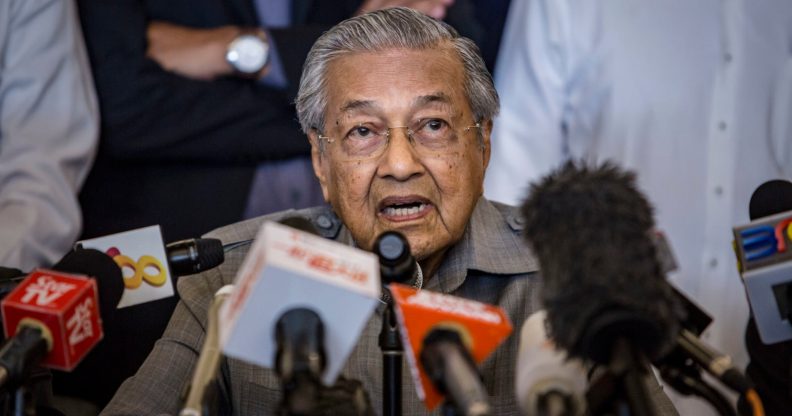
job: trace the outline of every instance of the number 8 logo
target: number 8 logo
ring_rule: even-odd
[[[156,258],[150,255],[143,255],[136,262],[128,256],[122,254],[116,247],[107,250],[107,254],[112,256],[113,259],[122,270],[125,268],[131,269],[133,273],[131,277],[127,277],[122,275],[125,287],[128,289],[135,289],[141,286],[142,282],[144,281],[153,286],[162,286],[167,280],[165,269],[161,262]],[[148,272],[146,268],[154,268],[157,272],[153,274]]]

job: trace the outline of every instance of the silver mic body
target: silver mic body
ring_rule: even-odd
[[[587,386],[587,371],[579,359],[569,359],[565,353],[557,349],[554,343],[548,339],[545,327],[546,313],[543,309],[531,315],[524,324],[521,331],[516,376],[516,395],[520,408],[524,415],[532,416],[547,415],[557,415],[574,416],[583,415],[585,411],[585,393]]]

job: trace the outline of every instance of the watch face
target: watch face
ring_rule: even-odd
[[[252,74],[261,70],[266,63],[268,52],[268,45],[261,39],[253,35],[242,35],[233,41],[229,47],[227,58],[228,62],[237,70],[244,73]]]

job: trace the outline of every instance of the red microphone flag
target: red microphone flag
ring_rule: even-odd
[[[512,324],[502,308],[466,299],[424,290],[419,291],[409,286],[397,284],[390,284],[405,349],[419,397],[424,400],[426,407],[432,411],[443,399],[425,372],[419,358],[422,352],[424,338],[432,329],[441,328],[458,330],[474,361],[478,365],[498,347],[512,332]]]
[[[104,336],[99,315],[96,280],[87,277],[48,270],[39,269],[34,271],[0,302],[3,316],[3,326],[6,337],[13,337],[20,325],[34,326],[40,328],[51,347],[42,364],[48,367],[60,370],[71,371],[82,359]]]

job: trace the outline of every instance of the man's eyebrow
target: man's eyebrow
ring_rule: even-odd
[[[433,94],[425,95],[417,97],[414,101],[414,106],[417,107],[425,106],[425,105],[433,103],[439,103],[447,105],[450,105],[452,102],[451,98],[446,94],[441,92],[438,92]]]
[[[340,111],[342,113],[356,110],[365,109],[373,109],[378,107],[373,101],[369,100],[352,100],[347,102],[341,106]]]

